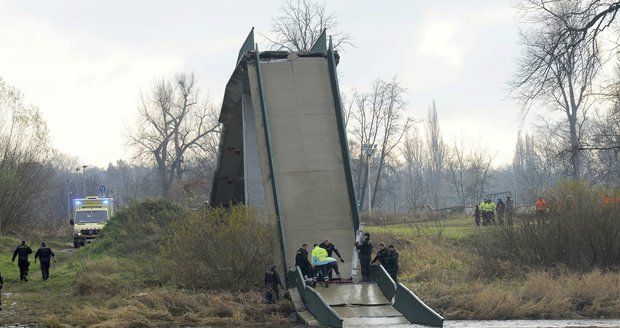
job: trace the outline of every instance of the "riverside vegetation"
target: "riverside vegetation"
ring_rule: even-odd
[[[2,254],[0,267],[6,278],[3,299],[4,308],[0,313],[0,323],[37,323],[43,327],[158,327],[181,326],[287,326],[293,309],[291,302],[283,301],[273,305],[261,303],[262,275],[269,262],[269,238],[266,230],[258,221],[260,213],[244,207],[236,207],[228,211],[216,209],[188,211],[170,202],[147,200],[120,210],[104,229],[95,243],[75,251],[68,249],[68,243],[53,243],[59,261],[53,265],[50,280],[42,283],[35,264],[31,263],[31,282],[20,283],[15,265],[11,265],[8,255],[19,240],[6,237],[1,239]]]
[[[520,217],[516,226],[475,227],[472,217],[457,216],[429,221],[412,221],[409,217],[395,220],[406,223],[375,225],[368,228],[375,242],[384,241],[395,244],[400,253],[400,280],[414,291],[428,304],[447,318],[454,319],[557,319],[580,318],[620,318],[620,206],[613,204],[602,206],[601,201],[604,194],[611,195],[613,191],[593,187],[585,183],[562,183],[545,195],[553,204],[544,224],[533,224],[530,216]]]

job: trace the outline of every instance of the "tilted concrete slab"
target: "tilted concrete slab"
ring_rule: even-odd
[[[317,285],[316,289],[330,306],[349,305],[364,305],[368,306],[379,305],[391,305],[391,302],[382,293],[377,284],[363,283],[356,284],[330,284],[329,287],[325,287],[321,284]]]
[[[328,238],[336,245],[346,262],[338,264],[344,276],[350,275],[353,245],[355,240],[353,220],[341,150],[332,91],[330,87],[327,60],[323,57],[304,57],[290,56],[287,60],[261,62],[262,84],[270,136],[272,161],[284,235],[287,267],[294,267],[294,253],[303,243],[314,244]],[[256,118],[262,115],[256,63],[248,64],[248,75]],[[265,137],[259,137],[258,142],[262,171],[269,172],[269,161]],[[273,200],[273,192],[269,174],[263,174],[263,180],[268,200]],[[264,122],[257,118],[257,131],[262,131]],[[275,208],[271,205],[271,209],[275,215]]]

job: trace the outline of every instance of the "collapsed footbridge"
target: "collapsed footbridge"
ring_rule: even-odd
[[[265,209],[274,240],[274,255],[286,277],[287,285],[298,308],[306,308],[302,316],[307,322],[336,327],[369,326],[398,326],[413,323],[442,327],[443,319],[403,286],[394,282],[381,266],[375,269],[376,282],[334,284],[327,288],[306,286],[298,269],[294,270],[294,254],[303,242],[310,244],[328,238],[342,250],[353,249],[356,231],[361,227],[353,183],[336,68],[339,56],[328,43],[324,32],[309,52],[259,51],[252,30],[240,50],[233,73],[226,86],[220,117],[223,128],[220,141],[219,158],[211,193],[211,204],[215,206],[242,204]],[[352,253],[343,254],[346,261],[340,265],[340,271],[346,274],[352,271]]]

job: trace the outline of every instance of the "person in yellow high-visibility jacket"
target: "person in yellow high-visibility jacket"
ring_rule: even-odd
[[[481,212],[483,220],[483,225],[490,225],[494,220],[493,216],[495,209],[496,205],[490,199],[486,199],[478,205]]]
[[[315,244],[315,245],[311,253],[311,261],[317,272],[317,275],[321,276],[327,285],[329,281],[329,272],[333,269],[336,273],[338,278],[342,277],[341,276],[338,267],[337,260],[328,256],[327,250]]]

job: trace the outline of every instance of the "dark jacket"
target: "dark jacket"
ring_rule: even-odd
[[[328,256],[331,257],[332,257],[332,253],[334,253],[340,258],[342,257],[340,253],[335,247],[333,243],[329,243],[331,244],[328,246],[323,242],[318,246],[320,247],[326,250],[327,250]]]
[[[32,252],[31,248],[25,245],[19,245],[15,250],[12,257],[12,261],[14,261],[16,257],[23,260],[27,260],[29,255],[33,253]]]
[[[55,255],[52,250],[48,247],[42,247],[37,250],[34,256],[35,260],[40,257],[40,261],[44,262],[45,261],[50,261],[51,257],[54,257]]]
[[[295,265],[301,267],[299,268],[303,270],[302,271],[306,268],[311,268],[311,264],[308,258],[308,252],[305,248],[301,248],[297,251],[295,259]]]
[[[356,243],[355,245],[357,250],[359,251],[359,255],[361,256],[370,258],[372,253],[373,246],[372,242],[368,239],[364,239],[360,245],[360,243]]]
[[[265,286],[274,288],[274,289],[278,287],[278,285],[281,285],[281,281],[277,271],[274,271],[270,270],[265,273],[264,280]]]
[[[379,250],[376,255],[372,261],[372,263],[374,263],[378,260],[382,266],[386,267],[388,263],[388,256],[389,256],[387,248],[382,248],[384,249]]]
[[[388,250],[387,255],[387,266],[391,268],[398,268],[399,264],[398,265],[399,259],[399,255],[397,251],[395,250],[392,251]]]

